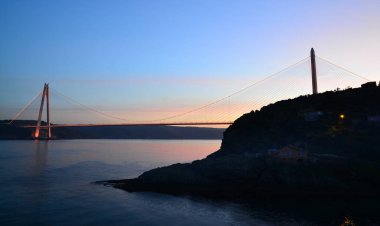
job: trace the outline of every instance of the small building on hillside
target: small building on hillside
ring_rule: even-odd
[[[311,108],[309,109],[304,109],[299,111],[298,114],[299,117],[303,117],[304,119],[304,121],[311,122],[318,121],[324,114],[324,112],[315,110],[316,109]]]
[[[380,122],[380,115],[374,115],[370,116],[367,116],[367,119],[368,123],[375,124],[379,124]]]
[[[366,89],[373,89],[377,87],[377,85],[375,81],[371,82],[368,82],[361,85],[361,88]]]
[[[308,151],[298,146],[292,145],[288,145],[280,149],[270,149],[267,151],[267,155],[271,157],[276,158],[283,160],[296,161],[302,161],[307,160],[308,156]]]
[[[309,122],[318,121],[319,119],[323,114],[323,112],[319,111],[308,111],[304,113],[304,120]]]

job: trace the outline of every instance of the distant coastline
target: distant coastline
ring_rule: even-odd
[[[75,127],[53,128],[54,139],[133,139],[222,139],[225,128],[186,127],[172,126],[100,126],[98,127]],[[22,125],[32,125],[38,122],[31,120],[20,120],[14,121],[11,126],[7,124],[8,120],[2,120],[0,123],[0,140],[15,140],[13,139],[28,140],[33,139],[33,128],[23,128]]]

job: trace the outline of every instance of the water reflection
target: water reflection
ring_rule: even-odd
[[[193,141],[123,140],[52,140],[50,141],[0,141],[0,181],[5,185],[0,187],[0,225],[131,225],[297,225],[340,225],[348,214],[357,225],[380,225],[378,214],[378,200],[360,200],[316,199],[311,198],[298,200],[273,198],[249,200],[233,203],[225,201],[204,199],[199,197],[175,196],[152,193],[128,193],[124,191],[91,183],[100,180],[129,178],[137,176],[153,167],[166,165],[178,162],[188,162],[206,157],[220,146],[220,141]]]
[[[49,141],[47,140],[35,140],[34,143],[34,163],[32,169],[32,175],[39,175],[46,169],[48,161],[48,151]]]

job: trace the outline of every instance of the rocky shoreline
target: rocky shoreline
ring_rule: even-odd
[[[148,191],[175,194],[192,194],[210,197],[233,198],[240,198],[270,196],[308,197],[312,196],[321,197],[331,196],[336,197],[380,197],[380,111],[380,87],[375,86],[332,92],[328,92],[316,95],[303,96],[290,100],[281,101],[264,107],[259,111],[253,111],[240,117],[225,131],[221,148],[203,160],[198,160],[191,163],[179,164],[154,169],[146,172],[134,179],[116,180],[102,182],[103,184],[131,192]]]
[[[352,169],[361,164],[350,162],[340,162],[338,170],[336,163],[286,163],[278,162],[269,164],[264,158],[252,159],[240,159],[237,156],[231,157],[230,156],[217,159],[207,159],[187,164],[176,164],[147,171],[137,178],[131,179],[103,181],[102,184],[131,192],[155,192],[182,195],[195,195],[216,198],[237,199],[241,198],[268,197],[374,197],[380,197],[379,189],[380,185],[378,178],[365,178],[357,177]],[[222,167],[227,162],[232,165]],[[379,167],[373,166],[373,169],[378,171]]]

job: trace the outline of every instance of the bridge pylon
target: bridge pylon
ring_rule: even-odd
[[[49,85],[46,83],[45,82],[42,94],[41,102],[39,112],[38,119],[34,135],[35,140],[36,139],[51,139],[51,133],[50,114],[50,102],[49,89]],[[43,111],[45,99],[46,97],[46,106],[47,122],[47,126],[45,126],[41,127],[41,122]],[[46,131],[42,131],[43,128]],[[45,136],[40,136],[43,135]]]
[[[311,48],[310,56],[311,60],[311,66],[312,82],[312,86],[313,94],[318,94],[317,81],[316,63],[315,58],[315,53],[313,48]]]

